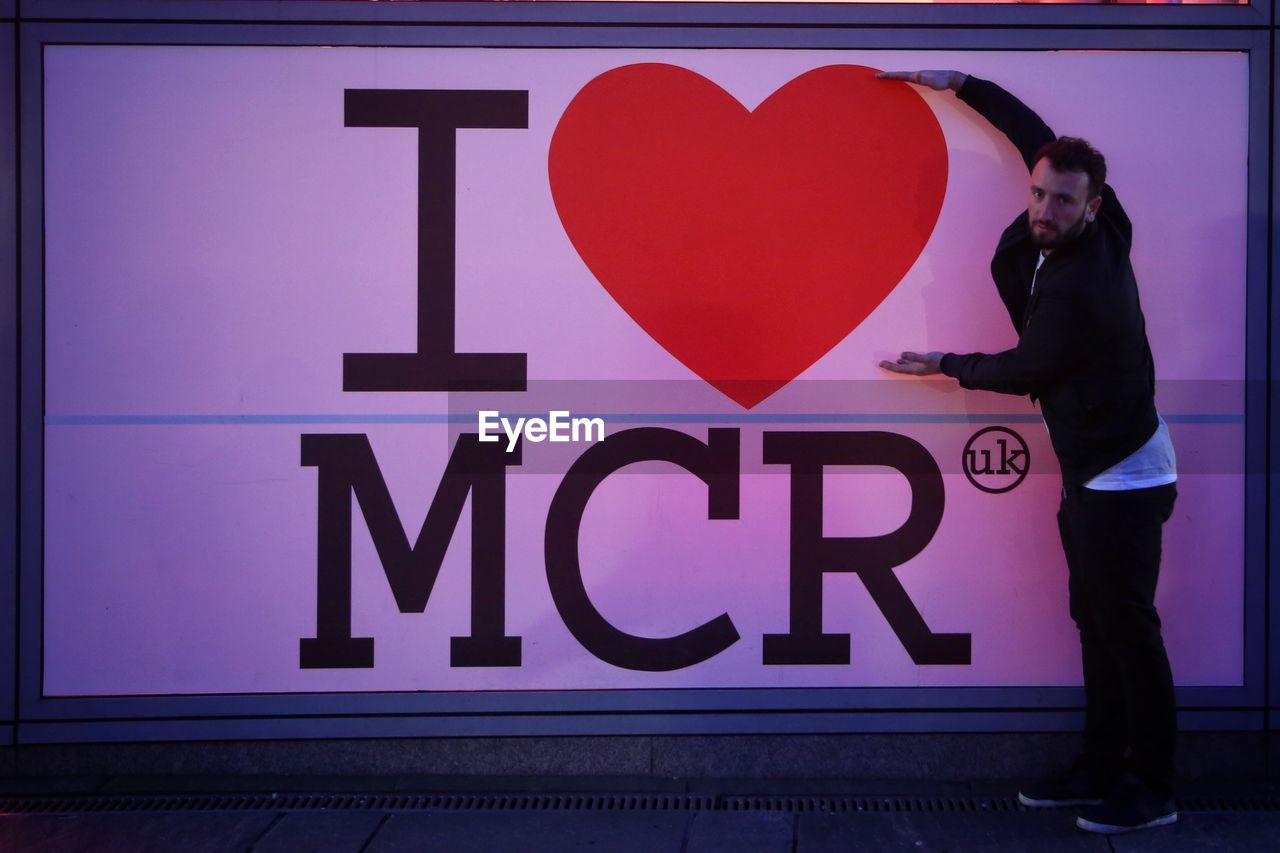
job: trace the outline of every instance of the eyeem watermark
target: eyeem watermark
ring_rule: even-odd
[[[570,412],[565,410],[550,411],[546,419],[538,417],[519,417],[513,422],[495,410],[483,410],[478,412],[478,441],[483,442],[498,442],[504,434],[508,442],[505,452],[513,452],[521,436],[530,442],[591,442],[602,441],[605,437],[605,425],[602,418],[572,417]]]

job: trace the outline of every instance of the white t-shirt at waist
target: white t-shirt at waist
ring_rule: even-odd
[[[1177,478],[1176,467],[1176,457],[1166,422],[1158,415],[1158,427],[1154,434],[1141,448],[1084,484],[1085,488],[1107,491],[1119,491],[1155,487],[1175,482]]]

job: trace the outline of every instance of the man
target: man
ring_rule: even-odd
[[[1161,550],[1161,527],[1171,514],[1176,495],[1174,455],[1167,428],[1154,407],[1154,369],[1130,258],[1131,223],[1107,184],[1104,157],[1081,139],[1057,138],[1035,113],[995,84],[952,71],[882,72],[883,79],[908,81],[937,90],[951,90],[1014,143],[1031,173],[1028,210],[1003,232],[990,266],[994,280],[1019,336],[1017,347],[997,354],[905,353],[895,362],[880,362],[884,369],[917,376],[945,373],[966,388],[1027,395],[1039,402],[1064,479],[1058,523],[1069,572],[1070,615],[1079,628],[1086,699],[1084,749],[1070,770],[1059,778],[1023,788],[1018,797],[1027,806],[1088,805],[1076,822],[1084,830],[1112,833],[1174,823],[1173,758],[1176,735],[1174,687],[1154,601]]]

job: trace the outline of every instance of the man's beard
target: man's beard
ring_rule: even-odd
[[[1053,232],[1052,236],[1038,236],[1033,223],[1031,230],[1031,238],[1033,245],[1040,249],[1055,249],[1069,244],[1081,235],[1087,224],[1085,218],[1087,211],[1082,211],[1081,216],[1065,233],[1059,232]]]

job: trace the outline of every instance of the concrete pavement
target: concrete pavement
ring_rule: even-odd
[[[1097,851],[1258,851],[1280,849],[1280,808],[1274,783],[1202,785],[1180,797],[1181,817],[1175,826],[1108,838],[1077,830],[1071,810],[1026,810],[1016,804],[1017,783],[965,784],[774,781],[439,777],[340,778],[318,777],[125,777],[27,780],[0,782],[0,851],[101,851],[115,853],[230,851],[356,853],[503,851],[590,851],[698,853],[866,851]]]

